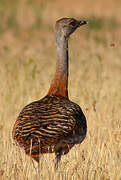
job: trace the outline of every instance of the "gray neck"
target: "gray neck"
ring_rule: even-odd
[[[61,76],[61,78],[64,78],[64,76],[68,76],[68,39],[67,39],[63,36],[58,36],[56,33],[56,38],[57,54],[57,59],[56,70],[56,74],[57,76]]]
[[[56,72],[55,76],[52,82],[49,90],[48,95],[52,95],[52,94],[64,96],[64,97],[68,98],[68,38],[67,40],[64,36],[63,37],[61,33],[60,37],[56,32],[56,39],[57,53],[57,57]]]

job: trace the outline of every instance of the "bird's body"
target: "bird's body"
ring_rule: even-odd
[[[48,93],[45,97],[40,100],[31,103],[23,108],[18,117],[14,125],[12,134],[13,138],[18,145],[24,149],[26,154],[30,156],[39,163],[40,154],[47,153],[55,153],[57,162],[61,159],[61,155],[67,154],[72,147],[76,144],[80,144],[84,139],[86,135],[87,127],[86,123],[86,119],[80,107],[76,104],[69,100],[68,95],[68,38],[71,33],[78,27],[87,23],[70,18],[66,18],[59,20],[56,24],[56,31],[57,53],[57,64],[56,73],[55,77],[52,82]],[[64,23],[69,26],[69,22],[74,28],[66,36],[64,30],[62,33]]]
[[[40,153],[50,153],[55,152],[56,154],[60,153],[61,155],[67,153],[72,145],[81,143],[84,138],[85,138],[86,132],[86,123],[85,118],[83,113],[78,105],[70,101],[66,98],[61,96],[57,96],[51,95],[53,96],[47,96],[42,99],[38,101],[33,102],[30,104],[24,107],[24,108],[21,112],[16,122],[14,134],[17,134],[14,138],[15,141],[19,143],[20,147],[23,147],[26,153],[35,159],[37,159],[38,158]],[[68,146],[64,148],[66,149],[61,149],[62,144],[64,144]]]

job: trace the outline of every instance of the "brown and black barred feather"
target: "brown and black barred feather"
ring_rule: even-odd
[[[66,98],[61,96],[55,96],[57,95],[49,96],[48,95],[42,99],[38,101],[36,101],[24,107],[24,109],[20,112],[19,117],[18,117],[13,129],[13,139],[18,143],[20,147],[24,148],[25,152],[33,158],[38,162],[39,160],[39,155],[42,153],[51,153],[55,152],[56,156],[61,157],[61,155],[68,153],[69,151],[73,146],[75,144],[81,143],[84,139],[86,135],[86,120],[84,115],[80,107],[76,104],[70,101]]]

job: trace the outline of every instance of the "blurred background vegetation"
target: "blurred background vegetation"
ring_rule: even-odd
[[[66,16],[67,17],[78,17],[78,18],[82,17],[88,20],[89,23],[88,27],[90,31],[100,31],[104,29],[108,31],[112,31],[116,29],[121,27],[120,15],[121,13],[121,0],[109,0],[105,1],[105,0],[100,1],[96,0],[90,1],[92,0],[86,0],[83,2],[77,0],[74,4],[72,0],[67,0],[66,2],[63,0],[60,2],[57,0],[23,0],[0,0],[0,35],[5,32],[9,30],[13,30],[16,32],[22,33],[21,31],[35,30],[48,29],[52,29],[53,25],[58,18]]]

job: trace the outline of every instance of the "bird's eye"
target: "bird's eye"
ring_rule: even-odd
[[[75,20],[74,22],[73,20],[70,24],[70,25],[75,26],[76,24]]]

